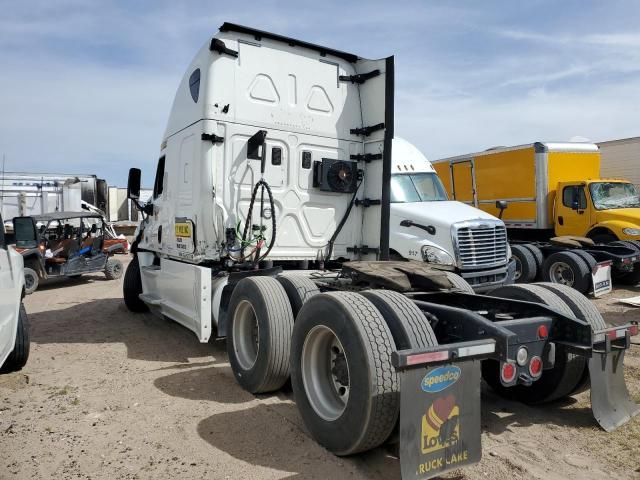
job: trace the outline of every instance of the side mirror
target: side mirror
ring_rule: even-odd
[[[129,171],[128,181],[127,188],[127,198],[130,199],[135,200],[139,199],[140,194],[141,174],[141,170],[137,168],[131,168]]]
[[[507,201],[503,200],[497,200],[495,204],[496,208],[500,211],[499,216],[500,219],[502,219],[503,213],[506,208],[507,210],[508,205]]]
[[[31,217],[17,217],[13,219],[13,224],[15,235],[16,247],[29,249],[38,247],[39,242],[39,238],[35,220]]]

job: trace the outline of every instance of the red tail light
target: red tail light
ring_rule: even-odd
[[[531,376],[535,378],[539,377],[542,373],[542,369],[543,365],[541,358],[537,356],[533,356],[529,364],[529,372]]]
[[[515,379],[516,373],[516,366],[512,363],[503,363],[501,369],[501,378],[504,383],[511,383]]]
[[[547,325],[541,325],[538,327],[537,334],[539,339],[546,339],[548,336],[548,330],[546,326]]]

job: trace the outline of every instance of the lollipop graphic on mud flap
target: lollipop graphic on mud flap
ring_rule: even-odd
[[[459,424],[458,420],[459,412],[459,408],[456,404],[456,399],[452,394],[435,400],[428,409],[422,420],[422,435],[423,439],[422,446],[423,453],[446,447],[456,443],[459,437]]]

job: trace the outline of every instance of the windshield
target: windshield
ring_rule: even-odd
[[[621,208],[633,208],[640,207],[640,196],[635,186],[629,183],[615,182],[599,182],[590,184],[589,188],[594,205],[596,209],[601,210]]]
[[[391,178],[391,203],[405,203],[435,201],[444,201],[448,200],[445,190],[439,178],[435,172],[430,172],[426,173],[406,174],[393,174]]]

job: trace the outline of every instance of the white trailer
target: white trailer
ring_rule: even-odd
[[[275,392],[291,378],[297,408],[311,436],[337,456],[366,451],[389,440],[399,420],[402,478],[428,478],[480,459],[480,359],[484,378],[498,391],[529,403],[550,401],[580,391],[591,376],[593,409],[599,423],[608,430],[620,425],[639,411],[625,391],[622,358],[637,324],[607,328],[601,316],[572,289],[546,285],[498,287],[490,297],[476,295],[462,278],[415,261],[388,261],[392,162],[394,57],[374,60],[227,22],[195,56],[178,88],[161,148],[151,202],[138,205],[144,216],[131,249],[134,254],[123,281],[124,302],[131,311],[151,311],[175,320],[194,332],[201,342],[225,336],[231,368],[240,386],[253,393]],[[141,172],[133,167],[129,174],[128,196],[138,203]]]
[[[640,187],[640,137],[628,138],[601,142],[597,143],[600,149],[601,161],[600,175],[604,178],[618,178],[625,179]]]
[[[80,211],[83,201],[105,211],[107,203],[107,187],[105,181],[96,177],[96,175],[44,173],[2,172],[0,176],[0,212],[7,221],[18,216],[34,216],[59,211]]]

